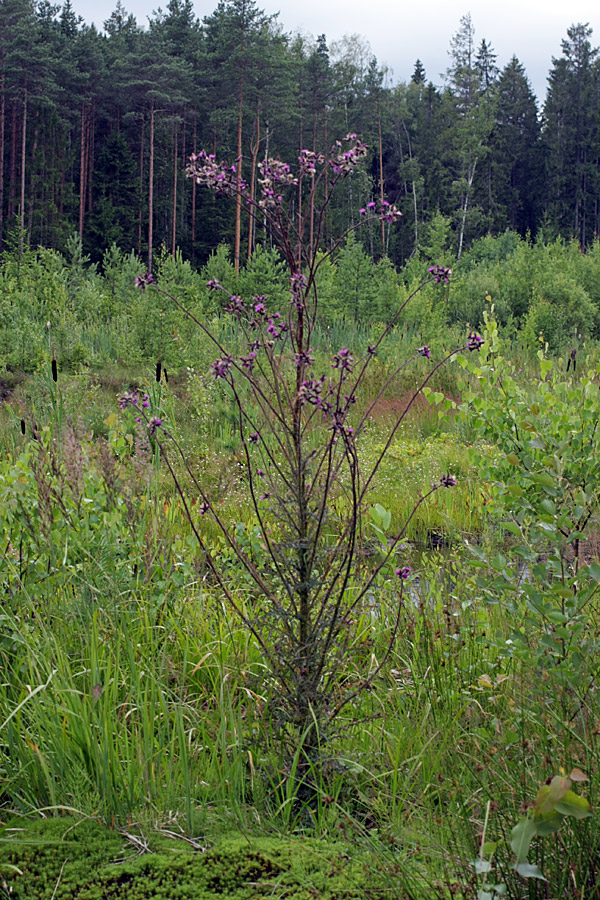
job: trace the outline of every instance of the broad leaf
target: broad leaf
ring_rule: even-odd
[[[556,810],[566,816],[572,816],[578,819],[583,819],[591,816],[591,810],[589,802],[585,798],[580,796],[569,790],[556,805]]]
[[[549,834],[556,833],[559,829],[564,817],[564,816],[555,810],[543,814],[534,818],[535,829],[538,836],[545,836]]]
[[[516,866],[516,870],[519,875],[524,878],[534,878],[546,881],[546,880],[536,864],[521,863]]]
[[[526,861],[531,842],[536,832],[534,823],[532,818],[528,817],[521,820],[511,831],[511,848],[517,859],[517,863],[522,863]]]

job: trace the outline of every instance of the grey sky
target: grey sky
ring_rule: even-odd
[[[470,11],[478,42],[483,38],[490,42],[498,56],[498,63],[502,68],[515,54],[525,67],[534,91],[543,99],[552,56],[561,56],[561,43],[570,24],[587,22],[595,30],[591,41],[600,45],[600,10],[597,0],[572,0],[571,4],[560,0],[505,0],[501,3],[480,0],[429,0],[403,5],[394,0],[325,0],[257,0],[257,5],[268,13],[280,12],[279,21],[286,32],[300,31],[306,35],[326,33],[329,45],[346,34],[357,33],[367,40],[381,64],[385,63],[392,71],[393,83],[409,79],[416,59],[421,58],[429,79],[438,85],[448,64],[449,39],[458,29],[461,16]],[[88,23],[94,22],[99,28],[117,4],[115,0],[72,0],[74,9]],[[134,14],[139,24],[146,26],[147,18],[160,3],[166,6],[166,0],[123,0],[126,9]],[[212,13],[218,0],[195,0],[194,9],[200,18]]]

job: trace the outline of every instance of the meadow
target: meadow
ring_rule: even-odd
[[[382,458],[355,523],[354,578],[367,586],[326,662],[327,701],[315,693],[302,728],[281,699],[283,672],[264,652],[275,644],[277,601],[256,585],[277,583],[277,508],[266,531],[262,501],[254,502],[243,437],[226,382],[215,375],[212,341],[160,289],[172,294],[237,357],[245,351],[245,329],[206,284],[213,279],[237,295],[290,303],[285,269],[275,250],[261,249],[236,279],[223,247],[199,274],[180,258],[162,254],[152,286],[133,288],[141,264],[112,248],[98,272],[74,243],[71,260],[49,250],[6,256],[1,269],[0,412],[0,777],[0,893],[21,900],[186,897],[376,898],[593,898],[599,896],[597,794],[600,718],[596,681],[598,650],[598,411],[599,244],[585,255],[568,243],[531,244],[508,234],[476,244],[447,283],[429,283],[407,305],[379,348],[386,321],[427,274],[428,260],[414,259],[403,274],[367,259],[357,242],[319,269],[320,320],[312,335],[313,370],[328,373],[343,347],[362,359],[378,346],[347,419],[357,430],[355,464],[362,473]],[[325,540],[328,553],[344,532],[353,478],[341,472],[332,489]],[[482,345],[463,347],[474,327],[481,332]],[[183,454],[164,454],[170,434]],[[240,397],[246,410],[257,402],[250,389]],[[413,362],[392,379],[404,358]]]

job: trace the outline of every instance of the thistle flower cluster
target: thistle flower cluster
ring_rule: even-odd
[[[456,476],[449,474],[443,474],[440,479],[440,485],[443,487],[450,488],[456,486],[457,482]]]
[[[433,277],[435,285],[436,284],[444,283],[445,284],[449,283],[453,271],[448,267],[443,266],[438,264],[429,268],[428,271]]]
[[[236,195],[247,188],[246,184],[238,175],[237,167],[224,162],[217,162],[215,155],[206,153],[203,149],[191,155],[186,170],[187,175],[195,179],[196,183],[203,185],[216,192],[230,196]]]
[[[219,379],[227,379],[229,376],[234,363],[231,355],[224,355],[210,364],[210,371],[214,378]]]
[[[359,216],[366,216],[370,214],[377,217],[379,221],[390,223],[395,223],[402,217],[402,213],[398,210],[396,206],[384,200],[380,205],[379,213],[376,212],[377,208],[377,202],[371,201],[364,207],[359,210]]]
[[[355,134],[349,133],[344,140],[344,142],[336,141],[331,149],[332,157],[329,161],[329,164],[335,174],[345,177],[353,171],[367,155],[368,148]],[[353,145],[346,150],[343,150],[343,143],[349,143]]]
[[[126,391],[122,396],[118,398],[118,403],[119,409],[124,410],[131,406],[138,406],[139,402],[139,394],[135,391]]]
[[[299,166],[299,176],[309,175],[311,176],[315,174],[318,166],[322,166],[325,161],[324,155],[307,149],[302,149],[298,158]]]
[[[479,349],[485,342],[481,335],[475,332],[471,332],[468,337],[467,342],[467,347],[470,351],[474,351]]]
[[[319,379],[312,377],[302,382],[300,386],[298,397],[300,404],[309,404],[325,413],[329,411],[330,407],[330,403],[323,397],[323,389],[328,386],[327,396],[331,393],[331,385],[329,385],[325,375],[322,375]]]
[[[140,288],[144,291],[146,287],[155,282],[155,280],[151,272],[147,271],[145,273],[141,273],[136,277],[135,284],[136,288]]]
[[[341,370],[347,370],[348,372],[352,372],[354,363],[354,359],[352,354],[348,349],[344,347],[335,354],[331,364],[333,368],[337,368]]]
[[[258,180],[261,196],[258,202],[260,208],[279,206],[283,202],[282,187],[296,185],[299,181],[291,172],[290,166],[277,158],[270,158],[259,163],[259,168],[261,175]]]

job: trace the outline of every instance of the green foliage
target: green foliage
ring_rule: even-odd
[[[549,677],[570,686],[578,697],[586,693],[589,676],[586,659],[597,652],[597,641],[592,614],[600,568],[585,555],[585,541],[600,499],[600,439],[597,426],[597,412],[600,395],[593,371],[577,377],[574,371],[568,372],[562,359],[554,362],[539,352],[539,376],[527,385],[521,384],[511,363],[502,356],[495,321],[487,320],[486,347],[476,364],[465,363],[477,380],[479,388],[466,394],[464,413],[483,437],[497,448],[493,458],[479,456],[482,478],[492,484],[494,509],[502,530],[517,539],[509,560],[504,552],[488,557],[476,547],[477,556],[492,567],[491,579],[482,576],[479,582],[490,602],[504,603],[514,617],[516,626],[507,653],[529,656]]]

